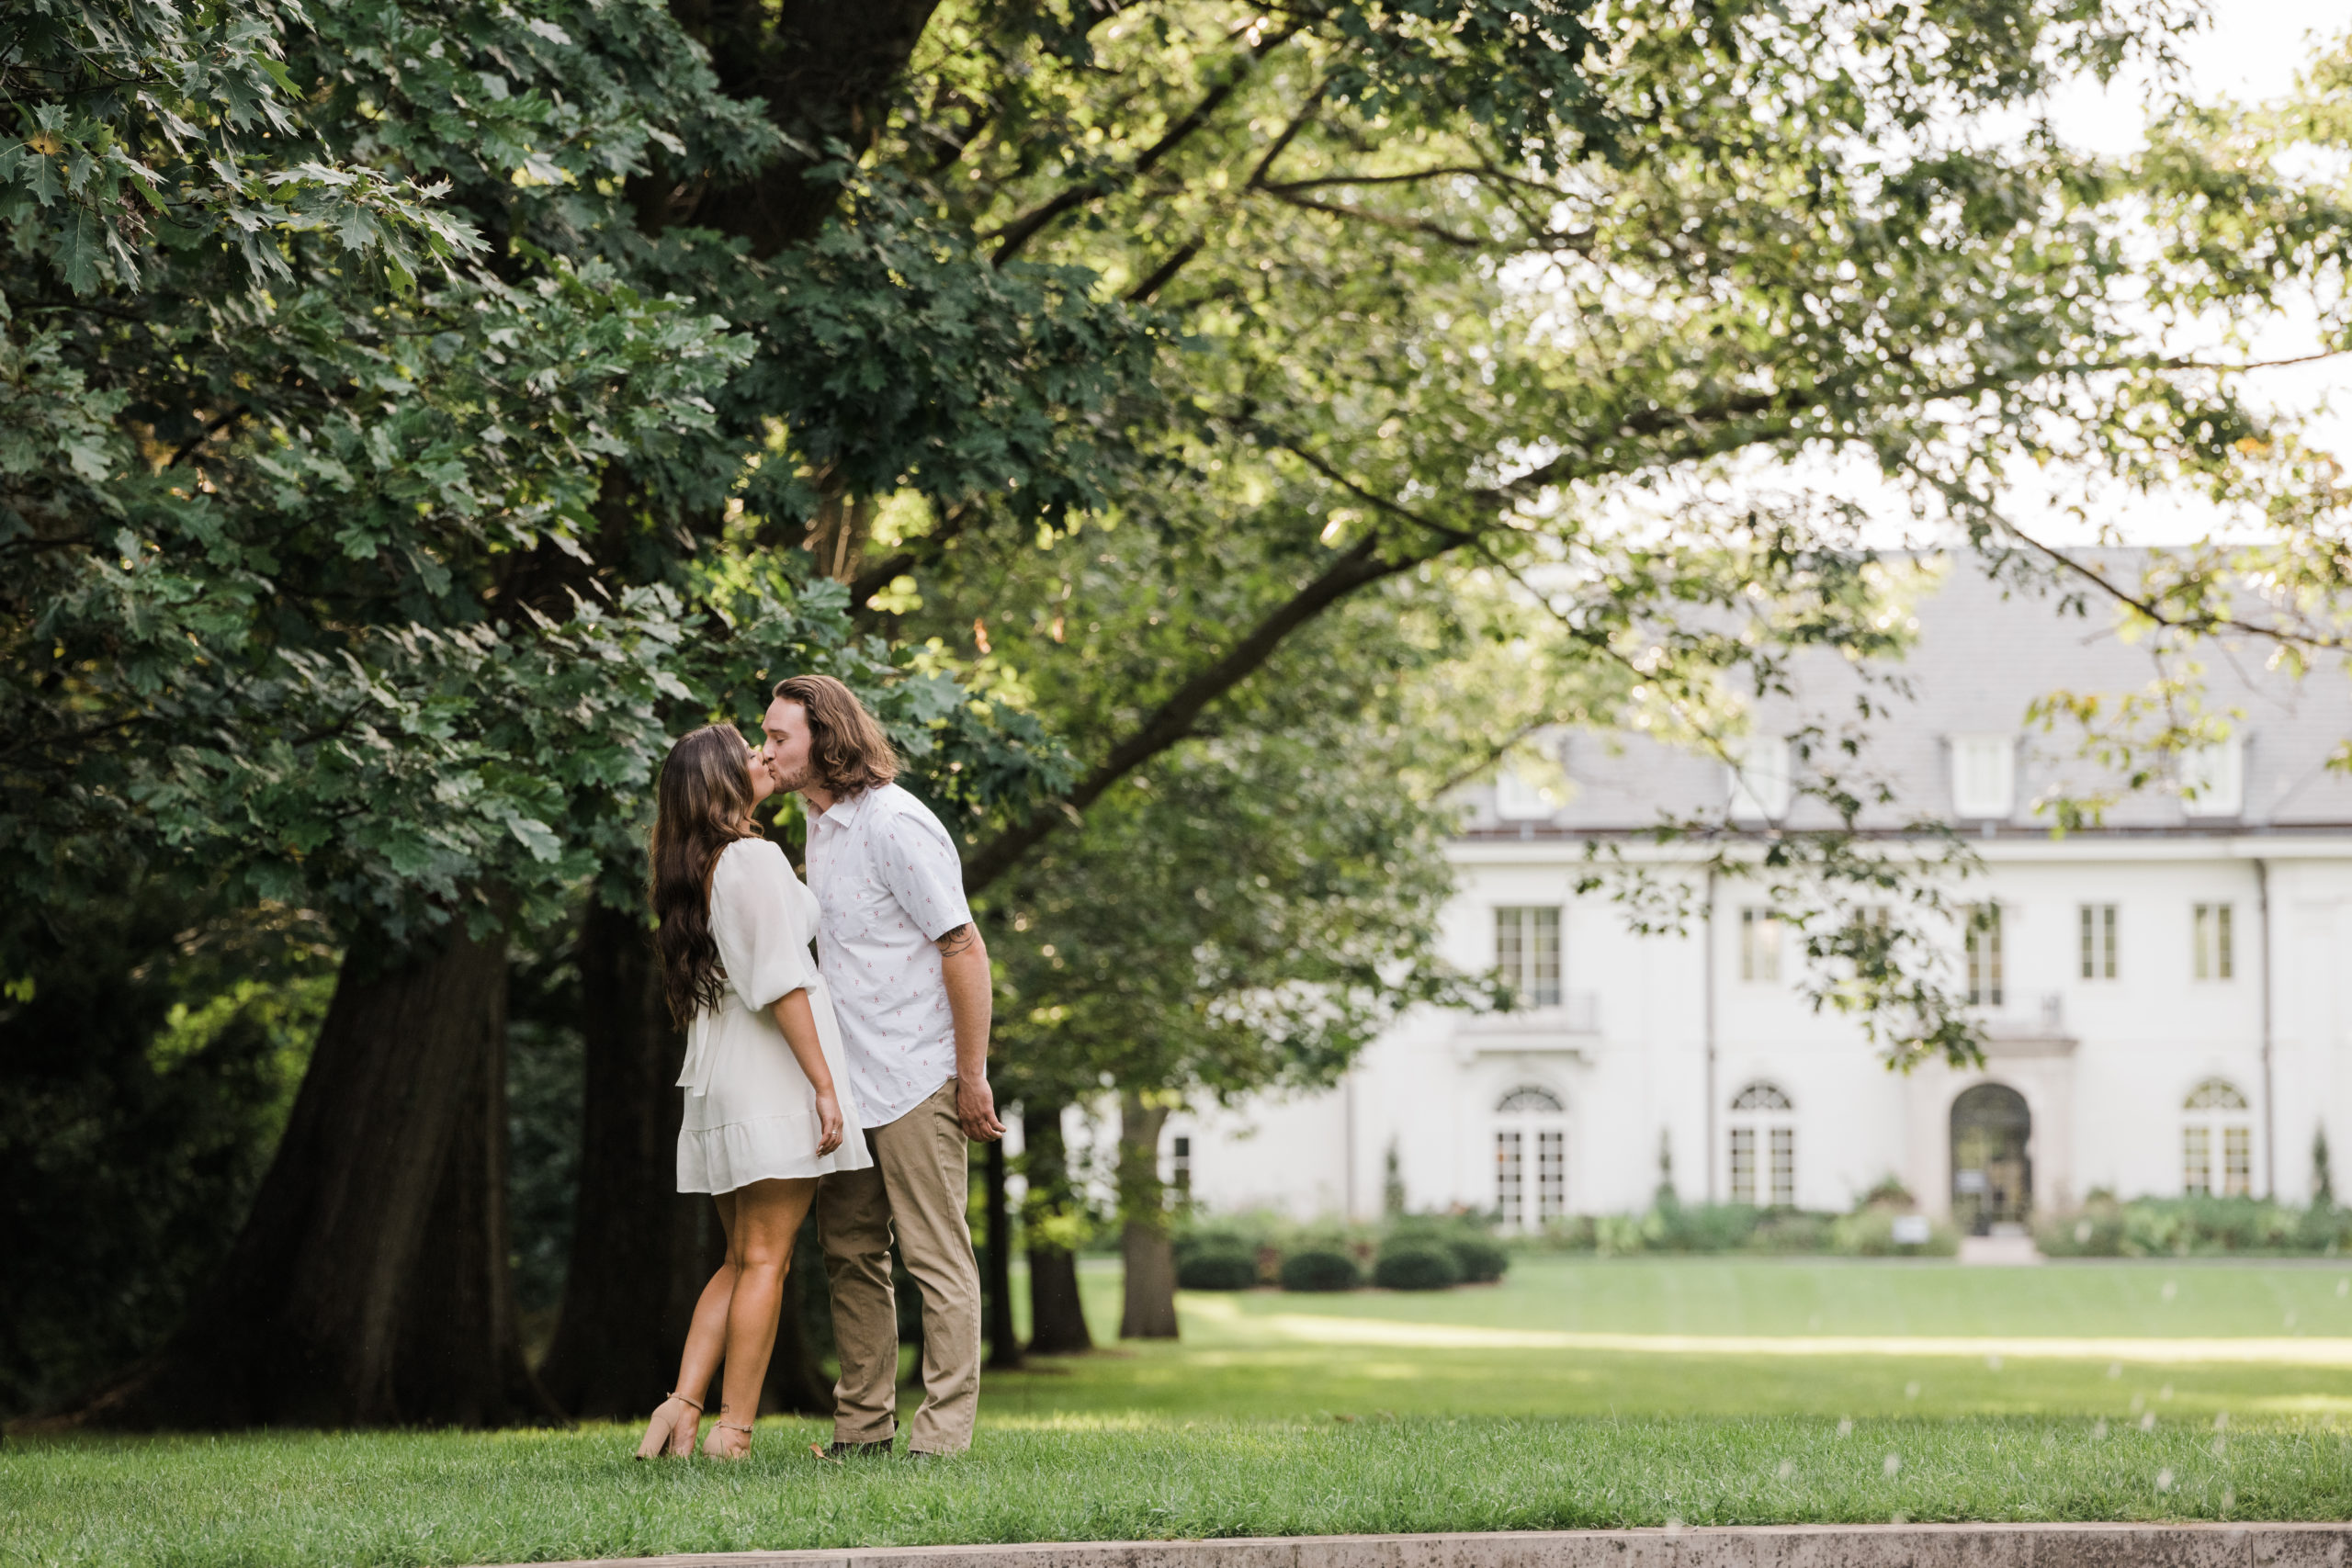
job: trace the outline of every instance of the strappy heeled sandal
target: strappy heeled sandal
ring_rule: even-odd
[[[645,1440],[633,1457],[640,1461],[657,1457],[691,1458],[704,1409],[703,1404],[673,1391],[665,1395],[663,1406],[673,1402],[688,1406],[695,1414],[683,1446],[676,1443],[676,1425],[674,1418],[663,1432],[660,1445],[649,1451],[646,1446],[654,1437],[654,1422],[659,1420],[662,1407],[657,1407],[653,1419],[650,1420]]]
[[[748,1458],[752,1432],[752,1427],[720,1420],[717,1422],[704,1444],[703,1454],[707,1459],[733,1461]],[[719,1441],[718,1435],[720,1430],[731,1430],[742,1433],[746,1441],[742,1453],[731,1454],[713,1450],[711,1444]]]

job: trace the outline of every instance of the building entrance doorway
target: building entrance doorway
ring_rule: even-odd
[[[1968,1235],[1988,1235],[1996,1225],[2021,1224],[2031,1207],[2030,1112],[2022,1096],[2005,1085],[1981,1084],[1965,1090],[1954,1101],[1951,1110],[1951,1198],[1953,1222]]]

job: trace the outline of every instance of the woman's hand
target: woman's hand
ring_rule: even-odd
[[[811,1084],[820,1128],[820,1156],[831,1154],[841,1145],[843,1136],[843,1122],[831,1074],[821,1045],[808,990],[796,988],[772,1005],[772,1013],[791,1051]]]
[[[817,1090],[815,1100],[820,1132],[818,1152],[820,1156],[831,1154],[841,1146],[843,1136],[843,1121],[837,1097],[829,1085]]]

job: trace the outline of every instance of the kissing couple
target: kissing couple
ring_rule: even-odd
[[[989,960],[967,905],[954,840],[932,811],[894,781],[899,761],[882,728],[844,684],[826,675],[798,675],[775,685],[756,750],[730,725],[706,726],[677,741],[661,769],[650,859],[655,946],[670,1009],[688,1032],[677,1189],[713,1195],[727,1241],[726,1259],[700,1292],[673,1390],[651,1416],[638,1458],[693,1453],[714,1371],[724,1367],[717,1422],[702,1447],[708,1458],[747,1456],[797,1236],[813,1202],[830,1287],[840,1363],[832,1456],[883,1455],[894,1450],[899,1342],[889,1251],[894,1235],[922,1296],[923,1399],[910,1427],[910,1457],[953,1455],[969,1447],[978,1405],[981,1292],[967,1216],[968,1143],[1003,1135],[986,1072],[991,1010]],[[808,820],[805,886],[754,819],[754,807],[779,789],[800,795]]]

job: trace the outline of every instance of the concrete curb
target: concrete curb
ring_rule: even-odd
[[[534,1568],[2352,1568],[2352,1523],[2312,1524],[1982,1524],[1822,1525],[1433,1535],[1343,1536],[1094,1543],[1046,1543],[698,1553],[539,1564]]]

